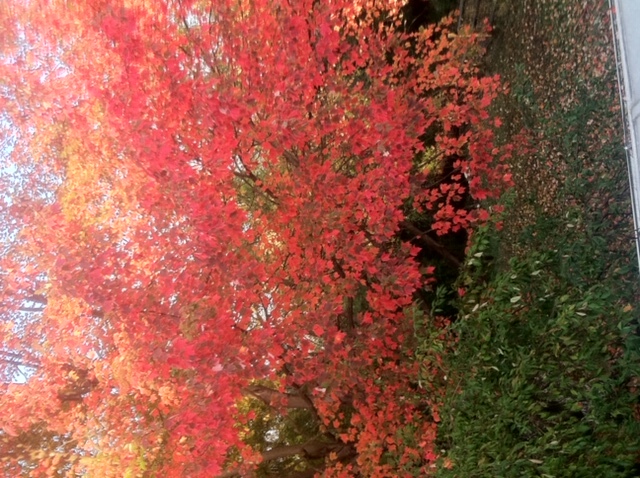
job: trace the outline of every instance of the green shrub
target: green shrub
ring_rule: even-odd
[[[632,386],[639,370],[634,308],[625,301],[633,289],[631,284],[625,288],[624,269],[597,283],[575,274],[589,265],[596,242],[569,235],[560,249],[532,252],[525,257],[512,260],[503,271],[491,271],[491,265],[481,261],[495,234],[486,228],[477,235],[469,256],[467,272],[460,280],[467,290],[460,302],[461,316],[451,329],[456,337],[455,352],[447,356],[448,392],[441,414],[443,422],[439,432],[440,446],[454,468],[438,470],[441,477],[626,477],[639,476],[634,466],[640,450],[640,427],[634,415],[638,398]],[[567,229],[552,221],[547,227],[559,233]],[[589,276],[600,271],[587,271]]]

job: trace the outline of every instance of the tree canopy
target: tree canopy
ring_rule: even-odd
[[[504,162],[510,150],[497,147],[488,107],[501,89],[498,77],[483,77],[476,64],[482,49],[477,34],[451,31],[452,19],[414,29],[398,1],[148,0],[12,1],[0,5],[0,126],[3,130],[0,211],[4,231],[0,275],[3,391],[0,395],[0,446],[12,449],[0,459],[3,469],[31,476],[252,476],[355,476],[388,477],[426,475],[437,458],[434,442],[438,411],[438,363],[416,363],[412,350],[416,302],[434,281],[439,267],[457,267],[446,241],[490,217],[477,201],[497,195],[511,180]],[[427,367],[434,383],[418,383],[418,368]]]

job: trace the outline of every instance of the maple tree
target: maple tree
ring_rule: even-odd
[[[1,124],[8,136],[1,179],[12,195],[1,199],[7,246],[3,252],[2,299],[3,366],[9,377],[20,367],[29,369],[26,380],[4,382],[0,427],[8,444],[34,428],[73,443],[29,466],[30,476],[243,476],[268,462],[289,476],[412,476],[413,470],[427,475],[438,456],[433,447],[439,390],[415,386],[420,365],[412,357],[412,309],[416,295],[433,281],[434,267],[416,258],[425,249],[456,267],[457,260],[440,240],[487,219],[489,212],[471,202],[496,196],[511,180],[503,161],[510,151],[496,146],[488,108],[501,88],[498,78],[481,77],[476,62],[481,48],[476,34],[452,34],[452,19],[417,30],[405,28],[401,1],[199,1],[89,0],[82,2],[9,2],[2,7]],[[24,461],[7,456],[7,466],[19,468]]]

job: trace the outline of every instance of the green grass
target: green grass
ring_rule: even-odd
[[[516,0],[499,5],[496,34],[489,47],[486,68],[489,73],[500,73],[511,86],[510,94],[498,101],[495,112],[505,118],[504,141],[521,141],[523,129],[530,141],[520,143],[512,165],[516,187],[501,200],[506,207],[501,231],[492,225],[476,231],[464,271],[457,285],[467,291],[456,303],[461,313],[449,332],[458,340],[447,348],[444,364],[447,375],[447,394],[442,407],[438,443],[443,459],[451,460],[452,468],[439,467],[440,477],[640,477],[640,439],[639,410],[640,338],[638,334],[638,275],[626,169],[606,2],[569,0]],[[421,349],[428,355],[429,344],[424,343]]]

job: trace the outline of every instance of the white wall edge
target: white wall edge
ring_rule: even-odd
[[[624,128],[625,147],[627,159],[637,255],[640,265],[640,239],[638,233],[640,226],[640,144],[638,140],[640,136],[640,0],[609,0],[611,15],[611,22],[616,58],[618,81]]]

